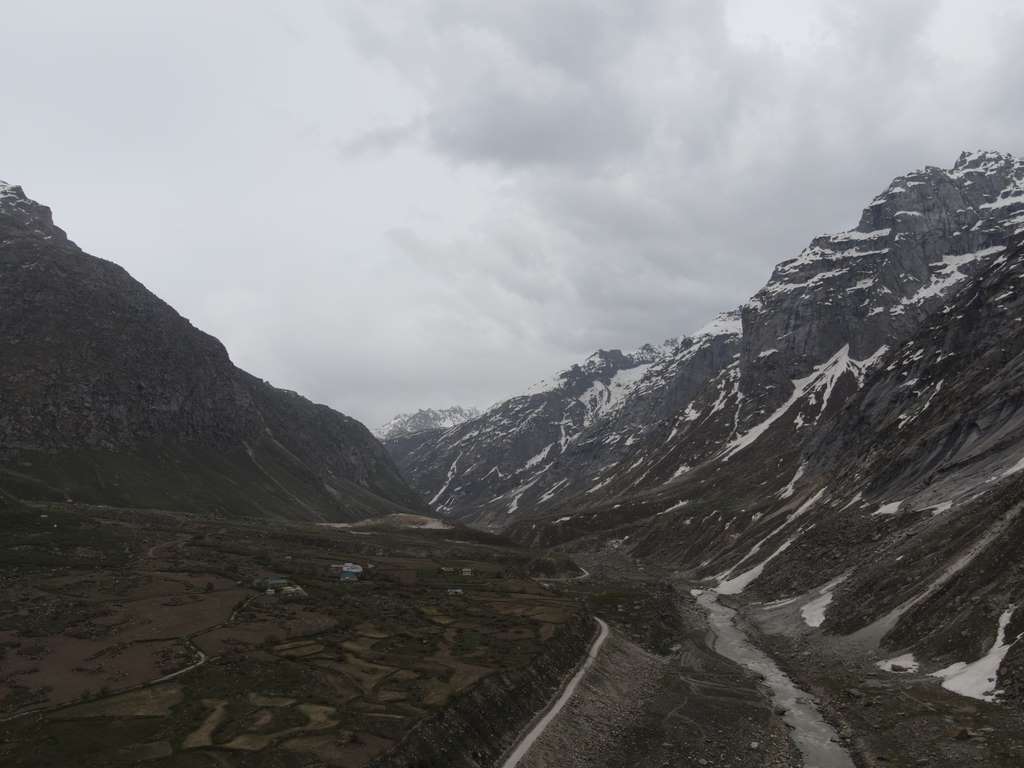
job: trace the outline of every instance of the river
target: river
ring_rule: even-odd
[[[854,768],[854,763],[846,750],[839,744],[836,732],[822,717],[811,697],[798,687],[778,667],[769,656],[752,645],[734,620],[736,612],[718,601],[718,596],[712,591],[693,590],[698,602],[706,613],[714,635],[713,650],[725,657],[762,676],[772,693],[774,705],[785,709],[784,719],[792,728],[791,735],[802,755],[805,768]]]

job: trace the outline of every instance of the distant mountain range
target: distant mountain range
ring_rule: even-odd
[[[158,507],[227,515],[344,521],[397,512],[425,510],[419,496],[404,483],[382,446],[361,423],[291,392],[279,389],[233,366],[221,342],[197,329],[118,266],[84,253],[53,223],[50,210],[26,197],[21,187],[0,183],[0,406],[0,488],[21,499],[73,501],[135,507]]]
[[[375,434],[383,440],[405,437],[427,431],[454,427],[479,416],[481,412],[476,408],[470,407],[454,406],[438,410],[432,409],[422,409],[412,413],[399,414],[375,430]]]

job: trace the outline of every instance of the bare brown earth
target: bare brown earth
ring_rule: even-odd
[[[576,596],[556,594],[527,576],[535,556],[490,537],[462,530],[379,530],[355,532],[305,524],[271,527],[211,521],[165,512],[49,505],[2,514],[0,541],[0,766],[253,766],[364,766],[401,747],[409,733],[494,676],[515,682],[520,670],[531,671],[570,627],[584,645],[590,627]],[[308,592],[305,600],[287,601],[251,588],[253,578],[283,574]],[[329,564],[350,560],[364,564],[366,579],[342,584],[330,576]],[[441,568],[473,568],[473,576],[442,574]],[[501,738],[514,739],[517,720],[510,716]],[[568,646],[567,670],[579,655]],[[540,704],[554,689],[536,691]]]

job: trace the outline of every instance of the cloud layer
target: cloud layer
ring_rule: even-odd
[[[6,70],[5,119],[0,125],[0,175],[54,208],[57,221],[88,251],[118,261],[202,328],[220,337],[243,368],[376,424],[399,410],[458,403],[485,406],[601,347],[631,347],[692,331],[717,312],[737,305],[762,285],[774,263],[795,254],[813,235],[853,225],[861,208],[892,176],[928,164],[949,166],[965,147],[1024,152],[1021,144],[1024,11],[1015,0],[816,1],[572,0],[286,3],[264,1],[149,3],[24,3],[4,11],[10,34],[0,44]]]

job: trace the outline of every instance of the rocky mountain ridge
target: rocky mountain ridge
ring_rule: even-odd
[[[795,473],[803,439],[862,385],[866,374],[890,349],[909,336],[960,286],[1001,254],[1021,187],[1024,166],[1012,156],[989,152],[963,153],[952,169],[927,168],[897,178],[865,208],[855,229],[815,238],[800,255],[777,266],[765,287],[741,307],[720,317],[692,337],[644,349],[643,358],[598,353],[601,365],[589,362],[496,407],[455,429],[387,443],[403,472],[440,512],[493,527],[519,530],[522,517],[560,520],[562,535],[572,536],[576,510],[612,506],[626,498],[662,497],[674,483],[706,461],[736,462],[749,447],[770,433],[781,471]]]
[[[415,487],[431,488],[430,502],[438,512],[461,515],[464,504],[481,504],[480,514],[487,512],[497,517],[505,513],[515,513],[521,501],[593,425],[600,424],[620,410],[629,394],[647,385],[644,379],[669,365],[666,354],[682,354],[672,342],[660,348],[646,347],[631,353],[604,349],[550,379],[536,383],[522,396],[503,401],[476,418],[446,430],[438,430],[387,440],[387,446]],[[539,495],[535,492],[526,497],[532,501]],[[687,349],[694,344],[688,340],[683,346]]]
[[[236,369],[220,341],[200,331],[115,264],[83,253],[53,222],[50,210],[27,197],[18,185],[0,185],[0,394],[0,487],[23,499],[49,499],[201,511],[221,514],[339,520],[424,508],[418,496],[405,485],[383,448],[359,422]]]
[[[441,430],[453,427],[480,416],[479,408],[456,406],[440,409],[421,409],[411,413],[403,413],[397,415],[376,429],[374,433],[380,440],[385,440],[408,436],[432,430]]]

